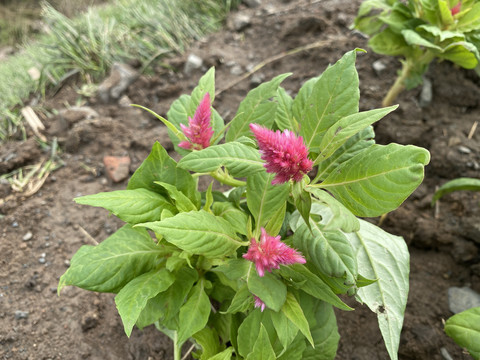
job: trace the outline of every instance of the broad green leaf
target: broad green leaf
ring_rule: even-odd
[[[260,322],[260,328],[259,335],[253,347],[252,353],[248,354],[245,360],[275,360],[276,358],[275,353],[270,342],[267,332],[264,325]]]
[[[439,51],[442,51],[442,48],[429,41],[413,30],[409,29],[404,29],[406,30],[402,30],[401,34],[402,34],[407,44],[412,45],[423,46],[423,47]]]
[[[252,305],[254,299],[247,286],[247,284],[243,284],[238,290],[233,298],[231,303],[229,307],[225,313],[231,313],[233,314],[239,312],[244,312],[249,309]]]
[[[238,352],[241,356],[246,357],[252,350],[258,336],[261,322],[263,317],[263,315],[259,308],[257,308],[250,312],[238,328],[238,333],[237,337],[238,345]]]
[[[180,309],[179,318],[178,339],[177,337],[178,344],[182,344],[191,336],[205,327],[209,317],[211,309],[211,304],[209,298],[204,290],[205,280],[201,279],[192,289],[185,304]]]
[[[192,152],[181,159],[178,166],[182,168],[201,173],[205,173],[215,171],[223,166],[228,169],[229,173],[233,176],[238,177],[242,177],[256,173],[264,170],[263,161],[261,160],[259,150],[237,142],[231,142],[226,144],[214,145],[200,151],[196,151]]]
[[[277,312],[271,311],[271,318],[276,332],[280,342],[284,349],[282,352],[285,352],[296,337],[298,333],[298,327],[285,315],[283,311]]]
[[[307,187],[307,191],[311,192],[316,198],[330,209],[333,215],[326,220],[322,213],[322,206],[316,202],[312,203],[311,213],[315,214],[322,215],[322,221],[323,229],[327,231],[340,229],[345,232],[349,232],[358,231],[360,226],[358,219],[342,204],[329,194],[321,189]]]
[[[140,223],[160,220],[162,211],[167,210],[172,212],[176,212],[175,207],[163,196],[155,192],[141,188],[131,190],[120,190],[108,192],[103,192],[91,195],[83,196],[75,199],[75,203],[105,208],[122,220],[133,225]]]
[[[480,307],[475,307],[457,314],[448,319],[445,324],[445,332],[450,337],[460,346],[467,349],[474,359],[480,359]]]
[[[277,360],[302,360],[303,358],[303,353],[306,347],[306,342],[304,336],[300,333],[298,333],[296,338],[295,339],[288,347],[284,353],[278,356]]]
[[[387,15],[379,15],[379,19],[385,23],[388,27],[390,29],[395,33],[400,33],[401,31],[409,26],[409,22],[412,18],[412,14],[406,5],[401,3],[397,2],[394,6],[391,12]]]
[[[293,116],[292,109],[293,100],[291,96],[287,94],[284,88],[279,87],[277,91],[277,99],[278,103],[277,110],[275,114],[275,123],[279,129],[283,131],[283,130],[287,129],[291,131],[298,132],[298,125],[295,120]]]
[[[445,0],[438,0],[438,5],[440,18],[442,23],[442,28],[447,28],[454,23],[454,19],[452,15],[447,1]]]
[[[309,221],[312,202],[312,198],[309,192],[304,189],[304,181],[298,182],[293,185],[292,194],[294,201],[295,206],[297,210],[300,214],[304,220],[308,227],[310,226]]]
[[[286,285],[274,275],[272,273],[266,272],[263,277],[258,276],[258,275],[253,264],[251,264],[249,272],[247,276],[247,285],[251,293],[259,297],[265,304],[268,308],[278,312],[285,303],[287,292]]]
[[[199,209],[195,206],[189,198],[180,191],[174,186],[170,184],[164,182],[160,182],[156,181],[155,184],[159,185],[165,189],[170,197],[174,202],[177,209],[182,212],[195,211]]]
[[[439,15],[438,0],[419,0],[420,3],[423,11],[423,18],[427,20],[430,23],[441,27]]]
[[[314,348],[315,345],[312,336],[310,332],[309,324],[306,318],[300,305],[292,293],[288,292],[285,303],[281,309],[282,313],[292,322],[297,326],[300,331],[307,339]]]
[[[166,290],[171,286],[175,279],[173,275],[164,268],[156,270],[153,270],[147,273],[142,274],[129,282],[121,289],[115,298],[115,303],[124,325],[124,330],[128,337],[129,337],[134,326],[140,314],[145,307],[148,300],[154,297],[158,294]]]
[[[286,77],[290,76],[290,74],[282,74],[267,82],[263,83],[256,88],[250,91],[245,98],[240,104],[234,119],[230,122],[230,126],[226,136],[226,142],[231,142],[244,135],[248,136],[252,134],[249,127],[250,123],[256,123],[271,128],[273,123],[275,110],[277,106],[276,103],[269,101],[270,98],[274,97],[280,84]]]
[[[209,93],[211,103],[213,103],[215,98],[215,67],[211,67],[199,80],[198,85],[194,89],[191,94],[191,103],[189,109],[189,114],[194,114],[197,107],[207,92]]]
[[[223,264],[212,269],[211,271],[216,272],[220,272],[224,274],[228,279],[236,281],[241,278],[246,277],[251,269],[251,262],[248,261],[242,258],[238,259],[229,259],[223,263]]]
[[[442,42],[448,39],[463,40],[465,39],[465,35],[463,33],[454,31],[444,30],[441,29],[436,26],[427,24],[424,24],[417,27],[417,30],[423,30],[427,32],[435,37],[438,37],[440,42]]]
[[[214,202],[212,206],[212,210],[214,215],[221,217],[228,221],[234,230],[238,233],[243,235],[247,235],[247,224],[248,218],[247,214],[243,211],[239,209],[233,204],[229,202]]]
[[[315,165],[333,155],[336,151],[352,137],[375,122],[379,120],[397,108],[399,106],[397,105],[389,107],[362,112],[346,116],[338,121],[328,129],[324,136],[320,145],[320,154],[315,161]]]
[[[301,87],[293,102],[292,106],[292,110],[293,116],[296,122],[297,126],[299,126],[298,123],[305,115],[309,106],[309,100],[312,95],[313,90],[315,85],[321,76],[319,76],[310,79],[305,82]]]
[[[353,309],[344,303],[323,280],[314,274],[303,265],[295,264],[294,265],[286,266],[280,268],[280,274],[285,280],[300,284],[296,287],[310,295],[333,305],[342,310],[351,311]]]
[[[267,223],[264,228],[268,234],[278,234],[280,231],[282,227],[285,218],[286,212],[286,201],[282,206],[278,207],[276,211]]]
[[[299,227],[294,234],[293,239],[293,244],[307,257],[307,261],[314,265],[322,272],[332,277],[342,278],[345,277],[346,284],[355,284],[357,273],[357,263],[355,257],[354,251],[349,241],[342,232],[338,230],[334,231],[324,231],[318,223],[311,221],[311,230],[304,224]]]
[[[335,64],[326,69],[321,76],[315,83],[312,91],[309,97],[301,107],[304,109],[303,113],[298,114],[299,118],[296,118],[300,126],[300,133],[303,137],[307,148],[314,152],[318,148],[327,129],[340,119],[345,116],[358,112],[359,93],[358,84],[358,75],[355,67],[356,49],[347,53]]]
[[[394,33],[393,31],[387,28],[374,36],[369,40],[368,44],[372,49],[376,53],[384,55],[397,56],[401,55],[406,56],[408,55],[410,51],[409,46],[402,35]]]
[[[234,351],[233,347],[228,347],[228,348],[221,352],[215,355],[208,360],[230,360],[232,357],[233,349]]]
[[[164,247],[156,245],[145,229],[134,229],[129,225],[125,225],[97,246],[83,245],[73,257],[69,269],[61,276],[58,287],[59,294],[64,286],[73,285],[91,291],[116,293],[126,284],[138,276],[153,269],[159,258],[169,254],[169,250]]]
[[[396,144],[390,144],[386,146],[378,145],[372,145],[340,166],[325,179],[319,186],[333,194],[338,200],[357,216],[364,216],[371,217],[381,215],[395,209],[416,189],[423,179],[424,173],[424,166],[429,162],[430,156],[427,150],[413,146],[404,146]]]
[[[324,180],[332,172],[342,164],[357,154],[375,143],[373,139],[375,135],[372,127],[370,126],[349,139],[331,156],[327,159],[321,162],[318,167],[318,171],[314,183],[317,179]]]
[[[458,178],[453,180],[449,181],[440,187],[435,193],[432,200],[432,205],[439,199],[443,196],[449,193],[456,191],[480,191],[480,179],[470,178]]]
[[[214,215],[203,210],[180,213],[173,217],[161,221],[145,223],[139,225],[150,229],[164,236],[166,240],[183,250],[193,254],[203,255],[208,258],[222,257],[230,255],[239,247],[246,244],[239,239],[228,222],[222,218]]]
[[[272,185],[271,183],[275,175],[271,173],[269,174],[264,171],[255,174],[247,178],[247,205],[256,222],[256,235],[260,235],[260,228],[266,225],[277,212],[279,207],[283,206],[287,199],[289,194],[289,185],[286,183],[279,185]]]
[[[145,327],[153,324],[158,321],[164,316],[165,312],[165,305],[163,301],[162,301],[161,293],[148,300],[145,306],[139,315],[135,324],[141,331]]]
[[[480,3],[477,2],[466,14],[459,19],[455,27],[455,29],[460,31],[464,33],[471,31],[478,30],[480,26]]]
[[[469,69],[474,69],[478,64],[479,53],[477,48],[472,44],[468,42],[457,42],[451,44],[446,48],[442,54],[438,54],[438,57],[448,60],[464,68]]]
[[[397,360],[398,349],[409,287],[409,252],[403,238],[389,234],[376,226],[360,219],[361,226],[359,232],[346,234],[355,250],[357,258],[358,272],[371,279],[379,279],[375,283],[358,289],[357,295],[371,310],[377,314],[380,329],[388,352],[392,360]]]
[[[195,333],[192,337],[195,339],[196,343],[200,345],[202,349],[202,353],[200,359],[205,360],[211,359],[213,355],[217,354],[220,349],[219,342],[218,334],[215,330],[208,327],[206,327]]]
[[[171,158],[163,147],[157,141],[153,146],[150,154],[132,176],[127,186],[127,190],[142,188],[157,192],[162,193],[162,189],[153,183],[159,181],[174,185],[177,189],[181,191],[198,206],[200,201],[200,195],[196,189],[196,183],[188,171],[178,168],[176,162]]]

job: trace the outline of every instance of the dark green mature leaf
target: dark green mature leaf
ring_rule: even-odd
[[[279,311],[285,303],[287,292],[286,285],[274,275],[272,273],[266,272],[263,277],[258,276],[258,275],[253,264],[251,264],[249,273],[247,275],[247,285],[251,293],[259,297],[266,305],[270,310]]]
[[[147,301],[170,287],[175,279],[173,275],[163,267],[162,269],[153,270],[147,273],[142,274],[129,282],[122,288],[115,298],[115,303],[124,325],[124,330],[128,337],[130,336],[132,329],[140,315],[140,314],[147,304]]]
[[[75,203],[105,208],[124,221],[134,225],[140,223],[160,220],[162,211],[167,210],[172,212],[176,212],[175,207],[163,196],[155,192],[141,188],[131,190],[120,190],[108,192],[103,192],[91,195],[83,196],[75,199]]]
[[[351,211],[356,215],[369,217],[381,215],[395,209],[416,189],[423,179],[424,173],[424,166],[430,161],[430,156],[427,150],[413,146],[404,146],[396,144],[390,144],[386,146],[373,145],[341,165],[325,179],[325,181],[318,186],[330,192]]]
[[[300,333],[298,333],[297,336],[293,342],[289,346],[283,354],[279,355],[278,360],[302,360],[303,358],[303,353],[306,347],[306,342],[304,336]]]
[[[182,344],[191,336],[205,327],[209,317],[211,309],[211,304],[209,298],[204,290],[205,280],[202,279],[193,287],[185,304],[180,309],[179,319],[178,336],[177,340],[178,344]]]
[[[358,271],[369,279],[378,279],[375,283],[358,289],[357,295],[371,310],[377,314],[380,329],[391,359],[397,360],[398,349],[409,287],[409,252],[403,238],[389,234],[376,226],[360,219],[361,226],[359,232],[346,234],[351,242],[357,256]]]
[[[243,211],[239,209],[233,204],[229,202],[214,202],[212,206],[212,210],[215,215],[223,218],[228,221],[235,231],[243,235],[247,235],[247,224],[248,218],[247,214]]]
[[[132,176],[127,186],[127,190],[142,188],[157,192],[162,194],[163,189],[154,184],[155,181],[161,181],[173,185],[179,190],[183,192],[195,205],[199,206],[200,202],[200,195],[196,189],[196,183],[188,171],[178,168],[176,162],[171,158],[163,147],[156,141],[149,155],[135,172]]]
[[[182,168],[201,173],[205,173],[215,171],[223,166],[228,169],[229,173],[233,176],[242,177],[256,173],[264,170],[263,162],[260,157],[259,150],[237,142],[231,142],[224,144],[211,146],[200,151],[196,151],[192,152],[181,159],[178,166]]]
[[[470,353],[474,359],[480,359],[480,307],[475,307],[457,314],[448,319],[445,324],[445,333],[449,336],[460,346],[466,348]]]
[[[259,335],[254,344],[252,352],[248,354],[245,360],[275,360],[276,358],[275,353],[270,342],[269,337],[264,325],[260,322],[260,328]]]
[[[290,76],[290,74],[282,74],[267,82],[263,83],[256,88],[250,91],[245,98],[240,104],[234,119],[230,122],[230,126],[226,136],[226,142],[230,142],[235,140],[242,136],[251,134],[249,124],[254,123],[271,128],[274,120],[274,115],[277,104],[268,100],[273,97],[274,97],[280,84],[286,77]]]
[[[270,315],[276,332],[279,340],[284,349],[282,352],[285,353],[289,346],[295,339],[298,333],[298,328],[282,311],[278,312],[272,311]]]
[[[202,352],[200,359],[203,360],[209,360],[213,356],[218,353],[219,350],[221,350],[218,335],[215,329],[213,329],[206,327],[196,333],[192,336],[195,340],[197,344],[201,346]]]
[[[449,181],[440,187],[435,193],[432,200],[432,205],[439,199],[443,196],[449,193],[456,191],[480,191],[480,179],[470,178],[460,178]]]
[[[224,257],[230,255],[239,247],[247,244],[242,242],[237,236],[234,230],[228,222],[222,218],[214,215],[203,210],[180,213],[172,217],[161,221],[145,223],[139,225],[150,229],[164,236],[166,240],[183,250],[189,253],[203,255],[208,258]]]
[[[159,185],[165,189],[170,197],[173,201],[177,209],[182,212],[185,212],[198,210],[196,206],[192,202],[189,198],[180,191],[174,186],[170,184],[164,182],[160,182],[156,181],[155,184]],[[148,220],[151,221],[156,221],[154,220]]]
[[[241,278],[246,277],[251,269],[252,263],[242,258],[238,259],[229,259],[223,263],[223,264],[212,269],[211,271],[216,272],[220,272],[224,274],[228,279],[235,281],[239,280]]]
[[[303,112],[298,114],[294,113],[298,117],[296,119],[300,125],[300,133],[303,137],[306,145],[312,152],[317,150],[327,129],[343,117],[358,112],[359,93],[358,84],[358,75],[355,67],[356,49],[347,53],[335,64],[325,70],[319,79],[315,83],[309,97],[305,99],[304,96],[295,98],[293,106],[297,109],[302,108]]]
[[[291,131],[298,132],[298,124],[294,118],[292,110],[293,100],[291,96],[287,94],[284,88],[279,87],[277,91],[277,99],[278,103],[277,110],[275,114],[275,123],[281,131],[287,129]]]
[[[410,51],[409,46],[402,35],[394,33],[393,31],[387,28],[374,36],[369,40],[368,45],[371,47],[373,51],[379,54],[394,56],[402,55],[406,56]]]
[[[252,350],[258,336],[261,322],[263,317],[263,315],[259,308],[257,308],[250,312],[240,325],[238,329],[238,334],[237,338],[238,346],[238,352],[241,356],[246,357]]]
[[[129,225],[125,225],[97,246],[83,245],[73,257],[69,269],[61,276],[58,287],[59,294],[63,286],[72,285],[92,291],[117,293],[122,287],[136,277],[153,269],[159,258],[171,252],[166,248],[156,245],[145,229],[134,229]]]
[[[271,173],[269,174],[264,171],[255,174],[247,178],[247,205],[256,222],[256,235],[260,235],[260,227],[265,226],[278,210],[278,208],[283,206],[287,199],[289,194],[289,187],[288,183],[277,185],[272,185],[271,183],[275,175]]]
[[[298,182],[293,185],[292,194],[294,201],[295,206],[297,210],[300,214],[309,228],[310,225],[309,222],[311,206],[312,204],[312,199],[310,193],[305,190],[303,182]]]
[[[235,294],[229,307],[225,313],[227,314],[229,313],[233,314],[239,312],[244,312],[252,306],[254,299],[252,294],[249,290],[246,283],[244,283]]]
[[[233,349],[234,351],[233,347],[228,347],[228,348],[221,352],[215,355],[208,360],[230,360],[232,357]]]

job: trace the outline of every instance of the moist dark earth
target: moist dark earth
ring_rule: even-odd
[[[172,57],[150,66],[151,74],[142,75],[128,88],[122,101],[103,103],[98,96],[82,97],[77,92],[81,85],[78,79],[69,79],[58,92],[47,95],[40,105],[49,112],[39,114],[46,128],[43,133],[50,142],[56,137],[60,146],[59,157],[65,165],[50,174],[41,188],[31,196],[16,192],[3,182],[0,187],[0,358],[8,359],[173,359],[170,340],[151,327],[134,331],[130,339],[126,337],[111,294],[99,294],[72,287],[65,288],[59,298],[56,293],[57,280],[65,272],[71,258],[81,245],[103,240],[121,226],[121,222],[101,209],[77,205],[71,200],[77,196],[125,188],[128,178],[148,154],[153,142],[158,141],[168,150],[173,150],[163,125],[147,113],[125,105],[129,103],[141,104],[165,116],[171,103],[181,94],[190,93],[201,75],[211,66],[216,66],[217,96],[213,105],[225,119],[231,120],[241,100],[262,79],[268,80],[281,73],[293,72],[282,85],[294,96],[304,81],[319,74],[346,52],[355,48],[368,49],[367,40],[349,27],[360,4],[360,0],[288,1],[263,0],[259,7],[251,8],[243,5],[233,12],[222,30],[193,44],[186,54]],[[430,104],[419,107],[421,87],[401,94],[397,101],[401,107],[376,125],[377,143],[413,144],[429,149],[432,159],[426,170],[425,181],[399,209],[387,215],[381,224],[382,228],[405,239],[411,252],[410,290],[399,352],[399,359],[442,359],[442,347],[455,359],[471,359],[443,333],[443,321],[453,315],[448,308],[448,287],[467,286],[480,292],[480,193],[460,192],[447,195],[432,209],[430,202],[435,189],[451,179],[459,177],[479,177],[480,159],[480,128],[468,137],[474,123],[480,119],[480,81],[475,73],[457,68],[448,63],[433,63],[425,77],[431,81],[433,98]],[[365,306],[357,305],[354,312],[337,312],[341,338],[337,358],[364,360],[388,359],[375,316]],[[393,82],[400,64],[397,59],[380,56],[369,51],[358,55],[357,65],[361,92],[360,109],[365,110],[381,107],[381,99]],[[25,143],[14,139],[0,146],[0,173],[7,173],[26,165],[36,164],[49,158],[49,151],[31,136]],[[125,180],[112,182],[103,163],[104,156],[128,156],[131,160]],[[185,74],[184,66],[190,53],[203,59],[203,67]],[[69,114],[64,110],[79,105],[88,106],[99,115],[91,117],[75,111]],[[256,65],[283,53],[249,77],[240,78]],[[250,18],[243,28],[233,21],[241,14]],[[312,48],[290,55],[285,52],[311,44]],[[375,72],[373,65],[378,60],[385,66]],[[370,220],[378,224],[379,218]]]

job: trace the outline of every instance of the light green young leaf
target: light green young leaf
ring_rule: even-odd
[[[423,179],[424,173],[424,166],[430,161],[430,156],[427,150],[413,146],[404,146],[392,143],[386,146],[378,145],[372,145],[340,166],[325,179],[325,181],[318,186],[329,191],[344,205],[357,216],[373,217],[381,215],[395,209],[416,189]]]
[[[204,290],[204,284],[205,280],[201,279],[192,289],[185,304],[180,308],[179,321],[178,336],[177,340],[178,344],[182,344],[191,336],[205,327],[207,323],[210,314],[211,308],[210,300]]]
[[[423,18],[427,20],[430,23],[439,26],[441,26],[439,15],[438,0],[419,0],[420,3],[422,7],[423,13]]]
[[[263,171],[247,177],[247,205],[256,222],[256,235],[260,235],[260,228],[268,223],[272,217],[274,217],[279,207],[283,206],[287,199],[289,194],[289,187],[288,183],[277,185],[272,185],[271,183],[275,175],[275,174]]]
[[[248,354],[245,360],[275,360],[276,358],[275,353],[270,342],[267,332],[264,325],[260,322],[260,328],[259,335],[253,347],[252,353]]]
[[[215,67],[211,67],[199,80],[198,85],[194,89],[191,94],[191,102],[189,108],[189,113],[193,115],[195,113],[196,109],[203,98],[208,91],[211,103],[213,103],[215,98]]]
[[[228,348],[221,352],[215,355],[208,360],[230,360],[232,357],[233,349],[234,351],[233,347],[228,347]]]
[[[284,349],[282,353],[286,352],[289,346],[295,339],[298,333],[298,327],[281,311],[277,312],[272,311],[270,315],[276,332],[279,340]]]
[[[304,117],[309,106],[309,100],[312,94],[315,85],[321,76],[320,76],[309,79],[305,82],[301,87],[298,93],[293,101],[292,108],[293,118],[295,119],[297,126],[299,121]]]
[[[288,129],[291,131],[298,132],[298,125],[296,121],[293,116],[292,109],[293,100],[291,96],[286,93],[285,88],[279,87],[277,91],[277,99],[278,103],[277,110],[275,114],[275,123],[281,131]]]
[[[260,298],[268,308],[278,312],[281,309],[285,302],[287,294],[287,289],[285,284],[270,272],[266,272],[263,277],[259,277],[253,264],[251,264],[249,272],[247,275],[247,283],[249,291]]]
[[[127,186],[127,190],[142,188],[157,192],[162,194],[162,189],[153,183],[159,181],[167,183],[174,186],[188,197],[195,205],[199,206],[200,202],[200,195],[196,188],[196,182],[187,170],[177,168],[176,162],[171,158],[163,147],[156,141],[149,155],[135,172],[132,176]]]
[[[183,250],[193,254],[203,255],[208,258],[224,257],[230,255],[239,247],[247,244],[242,242],[237,236],[228,222],[222,218],[214,215],[203,210],[180,213],[173,217],[161,221],[145,223],[139,225],[150,229],[164,236],[166,240]]]
[[[187,196],[186,196],[174,186],[170,184],[163,182],[156,181],[155,184],[159,185],[165,189],[170,197],[174,202],[177,209],[182,212],[194,211],[198,210],[197,208]],[[151,221],[153,220],[148,220]]]
[[[438,0],[438,3],[439,13],[442,25],[443,25],[442,28],[447,28],[450,26],[454,23],[454,19],[451,12],[448,2],[445,0]]]
[[[228,221],[234,230],[238,233],[243,235],[247,235],[247,224],[248,218],[247,214],[243,211],[239,209],[233,204],[229,202],[214,202],[212,206],[212,210],[214,215],[221,217]]]
[[[453,180],[449,181],[440,187],[435,193],[432,200],[432,205],[439,199],[443,196],[449,193],[456,191],[480,191],[480,179],[470,178],[458,178]]]
[[[249,309],[252,305],[254,299],[252,294],[249,290],[245,282],[238,290],[233,298],[231,303],[229,307],[225,312],[226,314],[230,313],[233,314],[239,312],[244,312]]]
[[[274,119],[274,115],[277,104],[268,100],[273,97],[274,97],[281,82],[292,74],[282,74],[267,82],[263,83],[256,88],[250,91],[245,98],[240,104],[234,119],[230,122],[230,126],[226,136],[226,142],[231,142],[244,135],[249,136],[251,133],[249,126],[252,122],[269,128],[272,126]]]
[[[412,45],[423,46],[423,47],[439,51],[440,53],[442,50],[442,48],[432,43],[413,30],[409,29],[404,29],[406,30],[402,30],[401,34],[402,34],[407,44]]]
[[[294,105],[295,109],[303,109],[303,113],[298,114],[294,113],[300,126],[300,133],[303,137],[307,148],[311,151],[317,150],[327,129],[341,118],[348,115],[358,112],[359,93],[358,84],[358,75],[355,67],[356,49],[347,53],[335,64],[326,69],[321,76],[315,83],[312,91],[310,95],[306,100],[302,97],[294,100]]]
[[[471,43],[465,41],[461,42],[457,42],[450,44],[445,48],[443,53],[439,54],[438,57],[448,60],[464,68],[469,69],[474,69],[478,64],[478,58],[480,57],[478,49]]]
[[[286,213],[286,202],[281,206],[279,207],[264,227],[267,233],[270,234],[278,234],[282,228]]]
[[[218,334],[215,330],[208,327],[205,327],[196,333],[192,336],[195,340],[197,344],[201,346],[202,352],[200,359],[203,360],[208,360],[212,358],[216,354],[221,350],[219,342]]]
[[[417,27],[416,30],[423,30],[427,32],[435,37],[438,37],[440,42],[443,42],[444,40],[451,39],[455,39],[456,41],[461,40],[465,40],[465,36],[463,33],[454,31],[444,30],[441,29],[436,26],[428,24],[424,24]]]
[[[64,286],[73,285],[91,291],[116,293],[126,284],[138,276],[153,269],[159,258],[170,253],[168,249],[156,245],[145,229],[134,229],[129,225],[125,225],[97,246],[83,245],[73,257],[69,269],[61,276],[58,287],[59,294]]]
[[[210,208],[214,201],[213,196],[212,189],[213,191],[213,180],[209,185],[205,193],[205,203],[203,207],[204,212],[205,211],[210,212]]]
[[[320,154],[315,161],[315,165],[323,161],[331,156],[349,139],[370,125],[379,120],[397,108],[398,104],[390,107],[361,112],[346,116],[338,121],[328,129],[324,136],[320,145]]]
[[[455,27],[455,29],[464,33],[479,29],[480,25],[480,3],[477,2],[466,14],[459,19]]]
[[[385,55],[396,56],[402,55],[405,56],[410,52],[409,46],[402,35],[394,33],[393,31],[387,28],[374,36],[369,40],[368,44],[372,49],[376,53]]]
[[[398,349],[409,287],[409,252],[403,238],[389,234],[376,226],[360,219],[361,226],[359,232],[346,234],[356,252],[359,273],[370,279],[379,279],[375,283],[358,289],[357,295],[371,310],[377,314],[380,329],[391,359],[396,360],[398,356]]]
[[[142,188],[131,190],[120,190],[108,192],[104,192],[75,198],[75,203],[105,208],[122,220],[133,225],[140,223],[160,220],[162,211],[167,210],[172,212],[176,212],[175,207],[163,196],[155,192]]]
[[[480,307],[475,307],[457,314],[448,319],[445,324],[445,332],[450,337],[460,346],[467,349],[474,359],[480,359]]]
[[[224,274],[227,278],[231,280],[236,281],[244,277],[246,277],[251,269],[252,263],[242,258],[237,259],[229,259],[223,263],[223,264],[212,269],[211,271],[216,272],[220,272]]]
[[[286,300],[281,310],[284,315],[292,322],[297,326],[300,331],[307,339],[314,348],[315,346],[310,330],[309,324],[301,307],[295,297],[292,293],[288,292],[287,295]]]
[[[140,314],[145,307],[148,300],[154,297],[158,294],[166,290],[171,286],[175,279],[173,275],[163,267],[162,269],[153,270],[147,273],[142,274],[129,282],[122,288],[115,298],[115,303],[124,325],[124,330],[128,337],[129,337],[134,326]]]
[[[177,166],[182,168],[201,173],[205,173],[218,170],[222,165],[226,168],[232,176],[238,177],[242,177],[256,173],[264,170],[263,161],[261,160],[259,150],[237,142],[231,142],[226,144],[214,145],[200,151],[195,151],[190,153],[181,159]]]

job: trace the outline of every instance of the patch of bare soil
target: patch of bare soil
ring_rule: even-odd
[[[44,119],[49,139],[58,138],[65,166],[50,175],[39,192],[27,198],[11,192],[7,184],[0,184],[0,262],[0,358],[8,359],[172,359],[170,341],[150,326],[142,331],[135,329],[130,340],[126,337],[111,294],[97,294],[74,288],[66,288],[59,298],[56,293],[57,282],[68,266],[69,260],[81,245],[103,240],[120,226],[121,222],[100,209],[77,205],[71,200],[76,196],[125,188],[127,179],[115,184],[108,178],[103,156],[130,156],[130,174],[139,166],[156,140],[172,150],[165,129],[159,122],[141,110],[118,104],[102,104],[98,98],[88,99],[85,104],[96,111],[96,116],[71,116],[60,112],[68,106],[76,105],[79,98],[76,84],[66,84],[59,92],[45,102],[44,106],[61,114]],[[444,347],[455,360],[470,358],[443,333],[443,321],[452,315],[448,308],[447,289],[452,286],[468,286],[480,292],[479,248],[480,244],[480,193],[459,192],[446,196],[435,209],[429,205],[436,187],[458,176],[479,177],[480,159],[480,130],[467,138],[474,122],[480,118],[478,78],[473,74],[444,63],[433,65],[426,76],[432,81],[433,99],[430,105],[421,108],[418,101],[420,89],[405,92],[399,98],[400,108],[376,125],[377,141],[381,143],[395,142],[422,146],[431,150],[432,162],[427,168],[425,181],[399,209],[389,214],[381,226],[388,231],[404,237],[411,251],[410,293],[400,345],[400,359],[442,359],[440,349]],[[241,7],[238,12],[232,13],[227,26],[216,34],[195,43],[189,51],[203,58],[204,67],[185,76],[183,69],[187,56],[170,59],[167,67],[158,67],[153,75],[143,75],[129,87],[126,94],[131,102],[144,105],[164,116],[173,101],[182,93],[190,93],[206,68],[216,65],[217,89],[224,89],[255,65],[277,54],[320,41],[322,46],[280,58],[217,96],[214,105],[225,119],[232,119],[240,101],[257,82],[287,72],[294,73],[282,85],[294,95],[306,79],[317,75],[346,52],[357,47],[367,48],[367,40],[349,28],[361,0],[288,1],[264,0],[258,8]],[[376,360],[388,358],[374,314],[359,304],[353,313],[337,312],[341,337],[338,359]],[[393,82],[400,62],[379,56],[371,52],[358,55],[357,66],[360,78],[361,110],[380,107],[382,97]],[[11,142],[0,147],[1,169],[6,172],[48,157],[48,152],[31,140],[25,143]],[[239,31],[235,30],[234,18],[240,13],[250,16],[249,22]],[[378,59],[386,67],[378,74],[371,66]]]

